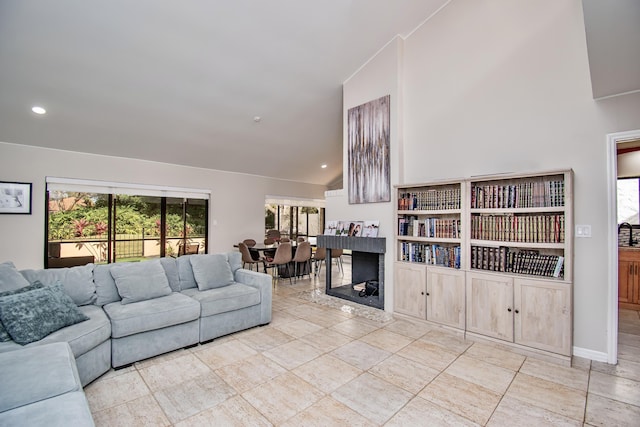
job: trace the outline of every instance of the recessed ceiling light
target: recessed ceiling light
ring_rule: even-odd
[[[34,106],[33,108],[32,106],[32,112],[33,112],[40,115],[46,114],[46,110],[42,107],[38,106]]]
[[[254,116],[253,119],[253,121],[257,123],[261,121],[261,117],[259,116]]]
[[[322,168],[324,169],[327,168],[327,164],[322,164],[321,167]]]

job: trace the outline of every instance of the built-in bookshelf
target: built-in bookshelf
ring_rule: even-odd
[[[394,312],[465,331],[466,336],[502,342],[569,361],[572,347],[572,269],[573,251],[572,170],[560,170],[537,173],[490,175],[449,181],[397,186],[394,279]]]

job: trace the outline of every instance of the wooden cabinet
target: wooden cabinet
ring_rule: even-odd
[[[396,263],[394,270],[394,311],[403,314],[426,320],[426,274],[425,267],[417,264],[403,263]]]
[[[618,299],[620,308],[636,310],[640,310],[640,249],[619,249],[618,256]]]
[[[465,273],[462,271],[430,266],[427,269],[427,279],[426,283],[427,291],[426,306],[427,304],[426,312],[427,320],[461,329],[465,329]]]
[[[468,331],[503,340],[512,341],[514,328],[513,321],[513,277],[472,272],[467,274],[467,304],[466,327]]]

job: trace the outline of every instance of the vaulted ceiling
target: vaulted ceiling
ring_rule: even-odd
[[[311,183],[328,184],[342,178],[342,83],[397,34],[407,35],[448,0],[184,0],[111,0],[107,1],[47,0],[1,0],[0,11],[0,141],[247,173]],[[33,105],[43,105],[48,114],[39,117],[30,111]]]
[[[451,0],[168,0],[111,0],[107,1],[51,0],[1,0],[0,11],[0,141],[231,171],[327,185],[342,180],[342,83],[396,35],[405,36]],[[627,25],[638,22],[638,0],[583,0],[593,86],[596,98],[640,89],[638,66],[640,25]],[[30,112],[33,105],[41,105],[49,111],[40,117]]]

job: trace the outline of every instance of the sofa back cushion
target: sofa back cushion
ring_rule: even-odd
[[[117,264],[102,264],[94,266],[94,280],[96,287],[96,293],[97,297],[95,305],[102,306],[109,303],[120,301],[121,299],[116,286],[115,281],[110,272],[111,267]],[[127,264],[131,264],[129,263],[123,263],[117,265]]]
[[[169,283],[169,285],[174,292],[180,292],[180,284],[176,259],[172,257],[164,257],[160,258],[160,262],[163,268]]]
[[[233,274],[235,274],[237,270],[241,269],[242,267],[242,254],[239,252],[230,252],[226,254],[227,256],[228,261],[231,267]]]
[[[169,284],[167,277],[159,260],[150,260],[125,265],[121,264],[114,264],[111,268],[110,272],[115,281],[118,292],[122,299],[121,304],[127,304],[157,298],[171,294],[172,290]]]
[[[212,254],[210,255],[195,255],[190,257],[190,260],[196,282],[200,291],[217,288],[229,285],[234,282],[234,276],[226,254]]]
[[[27,286],[31,283],[24,278],[11,262],[8,262],[0,264],[0,292],[16,290]]]
[[[192,266],[190,260],[191,257],[198,256],[196,255],[185,255],[177,258],[176,262],[178,273],[180,286],[180,290],[184,290],[192,288],[197,288],[197,284],[193,273]]]
[[[38,281],[47,286],[53,285],[57,283],[62,283],[66,292],[78,306],[86,305],[95,303],[96,299],[96,288],[93,277],[94,264],[87,264],[87,265],[68,268],[40,269],[34,270],[21,270],[22,275],[31,283]]]

